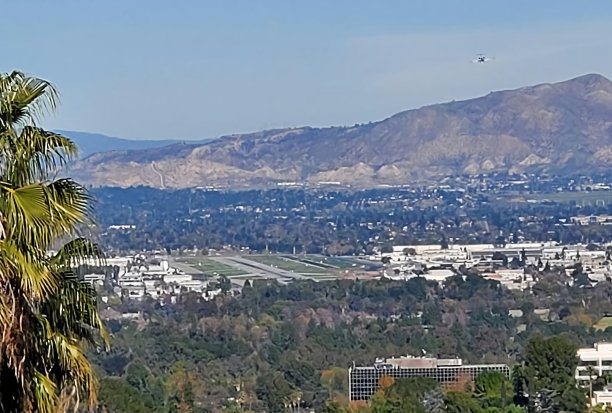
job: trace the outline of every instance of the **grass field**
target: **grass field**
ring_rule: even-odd
[[[328,281],[340,279],[341,277],[335,275],[319,274],[308,274],[308,276],[315,280],[320,281]]]
[[[581,192],[555,192],[549,193],[527,194],[511,198],[521,198],[525,200],[534,200],[539,202],[548,201],[563,203],[564,202],[574,202],[587,204],[608,203],[612,202],[612,190],[597,190],[599,191]]]
[[[285,271],[292,271],[296,273],[307,274],[328,274],[330,270],[298,261],[295,259],[290,259],[277,255],[251,255],[243,257],[243,258],[257,262],[262,264],[274,266]]]
[[[612,327],[612,317],[604,317],[598,321],[593,327],[599,330],[604,330],[608,328],[608,327]]]
[[[221,275],[227,277],[232,277],[242,275],[246,273],[243,271],[227,265],[208,258],[186,258],[179,261],[207,274],[216,275]]]
[[[318,263],[322,261],[323,265],[327,265],[336,268],[345,269],[354,267],[356,263],[351,261],[350,259],[346,259],[334,257],[328,257],[316,255],[307,255],[305,259]]]

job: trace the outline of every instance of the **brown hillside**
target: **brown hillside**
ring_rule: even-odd
[[[192,145],[178,144],[162,148],[94,154],[75,165],[71,174],[91,184],[120,186],[141,185],[179,187],[218,185],[240,186],[256,184],[273,184],[280,181],[337,181],[358,186],[367,186],[383,183],[395,184],[456,174],[470,174],[491,171],[545,171],[559,173],[576,172],[607,168],[612,165],[612,82],[602,76],[591,74],[555,84],[545,84],[508,91],[494,92],[476,99],[440,104],[402,112],[380,122],[350,127],[312,128],[308,127],[229,136],[204,144]]]

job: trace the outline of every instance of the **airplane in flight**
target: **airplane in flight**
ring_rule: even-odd
[[[489,57],[483,54],[479,54],[476,58],[477,59],[472,60],[473,63],[485,63],[490,61],[494,59],[495,58]]]

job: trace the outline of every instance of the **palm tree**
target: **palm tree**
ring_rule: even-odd
[[[70,179],[56,179],[60,169],[78,153],[75,144],[67,138],[36,126],[40,117],[55,109],[59,95],[49,82],[19,72],[0,74],[0,352],[0,412],[55,412],[78,407],[81,402],[92,407],[96,401],[96,385],[94,372],[85,355],[82,344],[86,342],[98,347],[107,345],[107,337],[98,313],[95,293],[88,285],[76,278],[72,270],[79,262],[92,257],[101,258],[102,254],[97,246],[81,236],[91,221],[90,197],[84,188]],[[66,242],[54,255],[49,252],[60,241]]]

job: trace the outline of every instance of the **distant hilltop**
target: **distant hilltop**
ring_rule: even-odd
[[[127,139],[107,136],[102,134],[85,132],[62,130],[56,130],[55,132],[59,133],[73,140],[79,146],[79,157],[84,158],[94,153],[109,151],[121,151],[146,149],[163,147],[183,142],[175,139],[153,140]],[[209,141],[205,139],[197,141],[189,141],[194,144],[200,144]]]
[[[172,188],[207,186],[241,187],[256,185],[276,185],[283,182],[302,183],[331,182],[359,187],[366,187],[384,184],[403,184],[418,180],[433,180],[452,175],[497,172],[519,173],[523,172],[567,174],[605,170],[612,166],[612,82],[601,75],[589,74],[563,82],[525,87],[515,90],[493,92],[480,98],[428,106],[399,113],[381,121],[349,127],[312,128],[308,127],[264,131],[223,137],[209,142],[184,144],[173,142],[168,146],[94,153],[75,164],[70,173],[80,180],[93,185],[124,186],[142,185]]]

